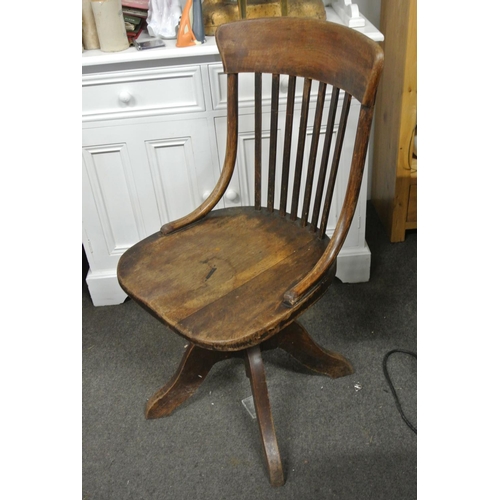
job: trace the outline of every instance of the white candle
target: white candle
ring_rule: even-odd
[[[122,10],[121,0],[91,0],[92,8],[96,25],[101,50],[107,52],[114,52],[127,49],[130,45],[126,34],[126,30]]]
[[[90,0],[82,0],[82,37],[83,47],[88,50],[100,48],[98,35],[95,22],[91,4]]]

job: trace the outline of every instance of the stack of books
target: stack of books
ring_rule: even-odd
[[[148,13],[149,4],[149,0],[122,0],[122,9],[128,38],[130,43],[140,35],[144,28],[146,28],[146,21]]]

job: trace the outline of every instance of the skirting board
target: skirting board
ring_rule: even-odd
[[[109,274],[93,273],[90,270],[87,275],[86,280],[91,298],[94,306],[98,306],[117,305],[123,303],[127,297],[127,295],[120,286],[117,279],[116,269],[115,271],[110,271]]]
[[[342,249],[337,258],[337,270],[336,277],[340,279],[343,283],[357,283],[366,282],[370,280],[371,257],[371,253],[367,244],[361,249],[358,247],[352,250],[348,249]]]
[[[337,259],[337,272],[336,276],[344,283],[350,283],[367,282],[370,277],[371,253],[366,243],[365,246],[361,251],[357,248],[353,250],[343,249],[340,253]],[[117,305],[124,302],[127,296],[120,286],[117,279],[116,271],[109,270],[108,274],[88,272],[86,280],[91,298],[94,306],[100,306]]]

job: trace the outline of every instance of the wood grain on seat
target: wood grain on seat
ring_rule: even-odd
[[[327,238],[321,240],[298,224],[273,213],[247,208],[231,208],[212,212],[204,219],[182,231],[167,235],[157,233],[140,242],[129,250],[120,261],[118,272],[120,283],[126,292],[178,333],[198,345],[221,350],[233,350],[251,346],[263,340],[278,325],[283,325],[294,310],[283,305],[283,295],[291,283],[300,279],[310,271],[324,251],[328,243]]]

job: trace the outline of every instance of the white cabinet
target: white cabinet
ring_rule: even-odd
[[[202,46],[177,50],[173,41],[167,41],[167,48],[141,53],[132,48],[117,54],[106,54],[99,51],[85,51],[82,58],[83,75],[82,82],[83,243],[90,267],[87,282],[94,305],[120,304],[126,297],[116,279],[116,265],[124,251],[141,239],[159,230],[162,224],[185,215],[197,207],[215,185],[224,159],[226,128],[226,96],[225,79],[213,37],[208,37],[208,42]],[[253,106],[253,81],[243,80],[239,95],[242,115],[239,128],[239,149],[235,173],[228,191],[218,207],[253,204],[253,121],[250,116]],[[339,257],[337,274],[342,281],[355,282],[369,280],[370,253],[364,239],[366,196],[366,179],[362,188],[357,214],[345,245]],[[335,199],[327,232],[331,235],[342,200]],[[270,106],[270,82],[263,81],[264,106]],[[347,165],[340,166],[338,182],[345,183]],[[345,148],[352,147],[354,136],[348,129]],[[286,80],[281,87],[280,100],[286,102]],[[284,132],[284,116],[279,117],[279,129]],[[264,124],[270,121],[264,107]],[[298,84],[297,97],[299,102],[301,89]],[[374,39],[378,32],[371,26]],[[297,106],[297,120],[301,109]]]

